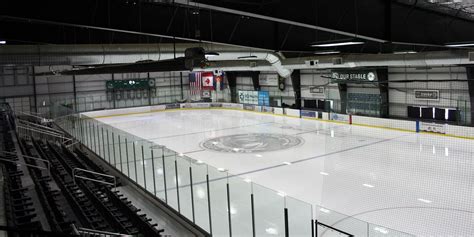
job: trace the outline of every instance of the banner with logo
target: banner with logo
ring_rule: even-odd
[[[423,131],[437,133],[446,134],[446,124],[438,124],[434,123],[420,122],[420,130]]]
[[[246,110],[251,111],[255,111],[255,105],[245,104],[244,103],[243,109]]]
[[[278,86],[278,74],[260,74],[259,77],[259,82],[260,86]]]
[[[244,104],[249,104],[265,106],[270,106],[270,95],[268,91],[240,91],[238,92],[239,98],[239,103]]]
[[[270,96],[268,91],[259,91],[258,94],[258,105],[265,106],[270,106]]]
[[[212,72],[205,72],[203,73],[202,74],[202,85],[204,90],[213,90],[215,89],[214,84],[214,76]]]
[[[181,107],[180,104],[174,103],[176,104],[166,104],[166,110],[173,109],[179,109]]]
[[[313,111],[311,111],[301,110],[301,117],[312,118],[316,118],[317,116],[317,112]]]
[[[415,99],[420,100],[428,100],[439,101],[439,90],[415,90],[414,89]]]
[[[357,82],[374,82],[378,81],[377,72],[374,70],[333,70],[331,73],[330,78],[334,80],[354,81]]]
[[[222,107],[224,108],[235,109],[242,109],[244,108],[242,104],[225,103],[222,103]]]
[[[331,120],[339,121],[344,122],[349,122],[349,115],[343,114],[341,114],[331,113]]]
[[[249,104],[258,105],[258,91],[240,91],[238,92],[239,98],[239,103],[244,104]]]

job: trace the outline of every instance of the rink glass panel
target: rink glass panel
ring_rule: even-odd
[[[82,114],[69,114],[58,118],[56,123],[96,154],[150,193],[165,202],[188,219],[215,236],[252,236],[285,236],[286,232],[291,236],[311,236],[313,228],[317,229],[319,236],[330,236],[341,233],[334,230],[326,230],[322,227],[312,226],[314,220],[330,225],[336,229],[350,233],[356,236],[377,236],[385,230],[398,236],[410,236],[410,235],[362,221],[319,206],[315,206],[288,196],[283,193],[270,189],[229,173],[180,154],[160,145],[146,140],[113,127]]]

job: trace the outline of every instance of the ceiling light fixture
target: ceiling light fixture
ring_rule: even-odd
[[[414,51],[397,51],[393,52],[393,54],[415,54],[418,52]]]
[[[461,42],[459,43],[449,43],[445,45],[448,47],[467,47],[474,46],[474,42]]]
[[[205,53],[205,57],[213,57],[221,55],[220,54],[216,52],[210,51]]]
[[[315,51],[314,54],[317,55],[326,55],[333,54],[337,54],[341,53],[340,51],[332,50],[327,50],[323,51]]]
[[[316,42],[311,44],[311,47],[330,47],[347,46],[364,44],[365,42],[357,40],[358,39],[346,39],[344,40],[340,40],[326,41]]]

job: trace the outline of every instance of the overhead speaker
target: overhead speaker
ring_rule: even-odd
[[[305,64],[310,67],[315,67],[319,64],[319,60],[308,60],[304,62],[306,63]]]
[[[280,76],[278,78],[278,87],[280,91],[284,91],[286,87],[285,80],[285,78]]]
[[[345,62],[343,62],[343,58],[339,57],[337,58],[332,58],[332,61],[333,65],[341,65]]]
[[[223,74],[223,70],[219,70],[217,69],[213,71],[214,75],[217,76],[222,76]]]
[[[203,67],[205,63],[205,51],[204,49],[200,47],[195,47],[197,48],[187,48],[185,51],[185,68],[189,70],[193,70],[194,67]]]

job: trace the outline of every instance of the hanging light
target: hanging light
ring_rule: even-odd
[[[210,51],[205,53],[205,57],[213,57],[221,55],[220,54],[216,52]]]
[[[340,40],[322,41],[313,43],[309,46],[314,47],[332,47],[347,46],[364,44],[365,42],[355,39],[343,39],[345,40]]]

